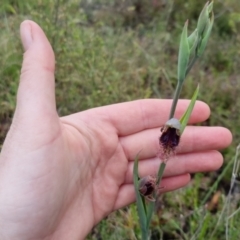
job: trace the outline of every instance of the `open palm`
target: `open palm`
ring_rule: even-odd
[[[157,157],[159,129],[166,122],[171,104],[171,100],[141,100],[101,107],[59,118],[56,112],[54,90],[54,55],[50,45],[43,32],[38,25],[30,21],[25,21],[20,28],[25,52],[17,100],[17,106],[12,125],[5,141],[0,158],[0,239],[25,239],[83,239],[89,232],[93,226],[109,213],[130,203],[135,200],[134,189],[132,181],[132,171],[134,158],[140,150],[140,175],[143,176],[156,173],[160,161]],[[162,183],[164,187],[163,191],[170,191],[186,185],[190,179],[189,173],[201,171],[210,171],[219,168],[222,163],[222,155],[216,150],[225,147],[231,142],[231,135],[228,130],[218,127],[188,127],[184,133],[176,156],[168,162]],[[205,120],[209,115],[209,109],[206,104],[198,102],[191,118],[191,123],[195,123]],[[176,114],[177,118],[183,114],[189,102],[183,99],[179,104]]]

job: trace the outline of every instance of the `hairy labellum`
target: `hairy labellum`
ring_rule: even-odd
[[[169,127],[165,132],[163,132],[159,140],[161,145],[165,148],[174,149],[177,147],[180,141],[180,136],[175,128],[173,128]]]
[[[173,118],[169,120],[168,120],[164,127],[161,129],[162,133],[162,134],[159,139],[159,142],[162,147],[166,150],[174,150],[178,145],[180,141],[180,133],[181,125],[178,119]]]

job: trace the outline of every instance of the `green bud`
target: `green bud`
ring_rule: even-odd
[[[208,22],[209,16],[209,12],[208,8],[209,2],[207,2],[204,7],[199,16],[198,23],[197,22],[197,27],[199,35],[200,36],[204,37],[203,36],[203,34]]]
[[[214,20],[214,15],[212,12],[212,16],[210,20],[207,25],[206,30],[204,34],[203,38],[201,42],[201,46],[200,44],[197,55],[200,56],[202,55],[204,51],[207,44],[208,40],[210,36],[211,31],[213,26]]]
[[[187,21],[184,26],[181,36],[179,52],[178,59],[178,81],[182,84],[185,79],[186,71],[188,65],[190,53],[189,44],[187,34],[188,21]]]
[[[208,6],[208,13],[210,14],[212,12],[213,8],[213,0]]]

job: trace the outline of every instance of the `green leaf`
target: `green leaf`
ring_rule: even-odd
[[[146,213],[145,200],[141,195],[139,191],[139,184],[138,167],[138,161],[139,159],[138,154],[135,158],[134,162],[133,177],[134,186],[135,190],[136,198],[137,209],[139,218],[140,226],[141,226],[142,234],[146,236],[148,235],[148,230],[146,222]]]
[[[196,41],[197,43],[198,36],[198,32],[196,28],[188,37],[188,42],[190,50],[195,44]]]
[[[189,63],[190,62],[188,65],[188,67],[191,62],[191,60],[195,58],[197,54],[197,50],[199,41],[199,38],[197,29],[195,29],[195,30],[188,38],[190,50],[190,54],[189,61],[190,59]],[[194,37],[192,36],[194,33]],[[191,37],[192,39],[189,38]],[[187,71],[186,74],[187,76]],[[193,42],[190,42],[191,41]]]
[[[148,229],[151,221],[155,206],[155,202],[149,202],[147,208],[147,220],[146,218],[147,222],[146,223]]]
[[[163,176],[164,171],[166,166],[166,163],[162,162],[160,165],[157,175],[157,178],[156,185],[159,186],[162,178]]]
[[[199,85],[198,85],[191,99],[191,101],[187,109],[179,121],[180,121],[181,125],[181,132],[180,130],[181,134],[182,134],[184,130],[187,125],[189,119],[194,107],[198,94],[199,90]]]
[[[184,82],[186,73],[186,70],[188,65],[190,53],[189,44],[188,42],[187,31],[188,22],[186,22],[183,29],[181,36],[179,52],[178,59],[178,80],[180,85]]]

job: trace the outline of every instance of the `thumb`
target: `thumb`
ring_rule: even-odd
[[[36,117],[46,115],[56,115],[55,90],[54,73],[55,63],[54,54],[52,48],[43,31],[36,23],[32,21],[26,20],[21,24],[20,29],[20,33],[23,46],[25,51],[24,56],[21,73],[20,81],[17,98],[17,107],[16,109],[17,113],[26,117],[32,116]]]

